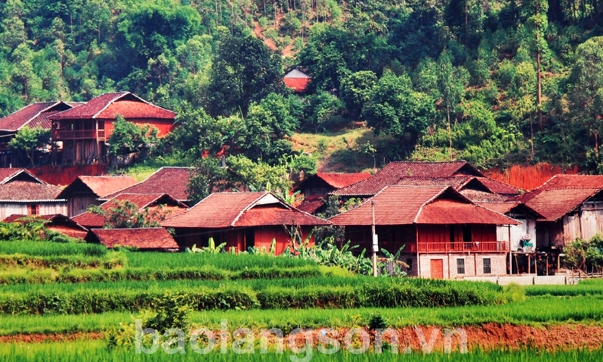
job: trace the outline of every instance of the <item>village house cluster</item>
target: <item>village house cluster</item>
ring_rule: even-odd
[[[291,243],[291,230],[313,242],[312,229],[326,226],[343,227],[346,239],[363,249],[371,250],[373,241],[371,228],[374,223],[380,248],[396,253],[403,246],[401,260],[407,263],[409,275],[445,279],[527,273],[553,276],[559,268],[560,255],[567,243],[577,238],[588,239],[603,231],[603,176],[556,175],[536,189],[527,191],[488,177],[465,161],[443,162],[391,162],[375,173],[318,173],[303,180],[296,187],[304,196],[304,201],[295,207],[288,204],[271,192],[232,192],[214,193],[193,206],[186,191],[192,169],[185,167],[163,167],[141,182],[126,176],[76,176],[62,188],[23,168],[13,168],[15,160],[6,147],[9,140],[23,127],[43,127],[51,130],[53,140],[60,146],[50,153],[57,164],[72,166],[107,162],[107,141],[117,114],[137,124],[150,124],[158,128],[160,137],[167,135],[173,128],[175,113],[151,104],[128,92],[104,94],[86,103],[34,103],[0,120],[0,217],[4,222],[19,222],[25,216],[37,216],[47,221],[48,228],[111,248],[118,245],[153,251],[178,251],[194,245],[205,246],[212,237],[216,244],[226,243],[227,248],[245,252],[249,247],[268,248],[276,241],[276,253],[282,253]],[[160,227],[104,229],[105,217],[87,210],[92,204],[107,212],[120,201],[134,204],[139,212],[161,210],[165,217],[158,221]],[[344,202],[353,198],[361,200],[360,205],[327,220],[318,217],[326,207],[325,200],[332,195]]]

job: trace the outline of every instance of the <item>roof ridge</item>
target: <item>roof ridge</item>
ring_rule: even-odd
[[[267,195],[269,194],[273,195],[272,194],[271,192],[266,192],[266,190],[263,194],[253,201],[240,211],[236,217],[232,220],[231,226],[234,227],[239,218],[243,215],[243,213],[250,209],[257,204],[257,202]]]
[[[102,109],[97,112],[98,113],[93,114],[91,118],[94,119],[101,113],[117,100],[127,95],[133,93],[127,92],[119,92],[114,94],[116,94],[116,96],[109,100]],[[98,98],[106,94],[113,94],[111,93],[106,93],[94,98]]]
[[[452,186],[445,186],[436,194],[427,200],[419,207],[414,219],[413,218],[413,223],[417,224],[417,220],[423,209],[426,205],[430,203],[445,192],[446,190],[451,189],[452,189]]]
[[[41,114],[42,113],[55,106],[63,102],[61,101],[56,101],[47,107],[41,110],[32,117],[30,118],[19,127],[18,126],[17,131],[24,127],[30,123],[36,118],[40,116]],[[31,104],[37,104],[50,103],[52,102],[35,102]]]

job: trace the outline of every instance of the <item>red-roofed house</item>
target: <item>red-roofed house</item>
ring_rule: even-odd
[[[99,206],[104,212],[109,212],[120,204],[127,201],[134,204],[138,208],[138,212],[145,210],[150,211],[149,216],[167,216],[170,217],[182,213],[187,209],[187,205],[183,204],[167,194],[136,194],[122,193],[112,198]],[[72,217],[72,220],[89,229],[94,228],[102,228],[105,224],[105,217],[91,212],[86,212]],[[160,215],[154,214],[160,211]],[[162,221],[160,220],[148,220],[151,221]]]
[[[374,205],[374,220],[379,241],[379,247],[394,253],[404,246],[402,260],[411,266],[409,274],[423,277],[440,278],[457,278],[480,275],[501,275],[507,273],[508,241],[498,240],[496,229],[498,225],[515,225],[517,222],[501,214],[475,204],[449,186],[418,187],[414,186],[388,186],[356,208],[328,219],[335,225],[345,226],[346,239],[370,252],[372,248],[371,226]]]
[[[79,105],[79,103],[68,103],[61,101],[54,102],[45,102],[33,103],[18,110],[5,117],[0,119],[0,167],[15,167],[24,166],[23,162],[15,157],[8,148],[8,144],[17,132],[24,127],[33,128],[38,127],[51,130],[52,124],[48,117],[56,113],[67,110]]]
[[[170,234],[163,228],[133,228],[129,229],[92,229],[86,238],[87,242],[93,242],[100,243],[111,249],[120,246],[131,247],[146,251],[177,251],[179,247]]]
[[[68,203],[68,216],[71,217],[85,212],[90,205],[98,205],[102,202],[98,201],[110,194],[138,183],[134,178],[125,176],[79,176],[60,193],[56,198],[66,199]]]
[[[545,217],[537,222],[537,238],[539,245],[545,248],[566,246],[567,242],[579,238],[587,240],[598,234],[603,234],[603,176],[575,175],[564,175],[558,174],[536,189],[523,195],[518,199]]]
[[[304,202],[298,208],[303,211],[313,214],[320,211],[324,205],[322,199],[326,199],[330,193],[337,190],[367,179],[371,177],[371,174],[367,172],[355,173],[325,173],[320,172],[307,178],[296,187],[296,191],[300,191],[304,196]]]
[[[301,93],[305,91],[311,80],[311,77],[301,71],[297,69],[293,69],[286,74],[283,79],[286,86],[292,90],[297,93]]]
[[[369,197],[375,195],[386,186],[395,185],[407,178],[411,178],[419,180],[442,179],[456,177],[465,177],[458,180],[469,180],[469,176],[484,177],[479,171],[466,161],[440,162],[404,162],[391,162],[378,171],[374,176],[333,192],[334,195],[338,195],[344,197]]]
[[[66,216],[58,214],[50,215],[33,215],[33,216],[13,214],[2,221],[8,223],[15,222],[22,223],[26,223],[32,220],[40,219],[46,222],[45,224],[45,228],[77,239],[84,239],[89,231]]]
[[[299,228],[304,239],[309,235],[313,227],[331,225],[329,222],[293,208],[268,192],[235,192],[231,193],[213,193],[185,212],[170,218],[162,222],[162,226],[176,229],[175,238],[180,247],[206,246],[211,236],[217,244],[227,242],[227,248],[235,247],[237,251],[244,251],[251,247],[270,249],[272,239],[276,240],[276,253],[280,254],[291,245],[291,238],[285,226]]]
[[[121,193],[139,194],[160,193],[169,195],[180,202],[187,203],[188,199],[187,186],[189,182],[192,168],[186,167],[162,167],[146,179],[138,183],[102,197],[101,200],[107,200],[116,196]]]
[[[4,219],[14,214],[25,215],[38,215],[67,214],[67,210],[66,199],[56,199],[61,190],[59,187],[47,183],[41,180],[25,169],[0,168],[0,219]]]
[[[106,142],[113,132],[113,123],[119,114],[128,121],[139,125],[148,124],[155,127],[159,130],[158,136],[163,137],[173,130],[176,113],[152,104],[129,92],[118,92],[116,93],[106,93],[93,99],[78,107],[49,116],[55,125],[53,133],[53,140],[63,142],[63,164],[88,164],[98,161],[106,161],[107,151]]]

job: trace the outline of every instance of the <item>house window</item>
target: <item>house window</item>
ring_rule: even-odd
[[[457,264],[457,274],[465,274],[465,260],[461,258],[457,259],[456,258]]]
[[[483,261],[483,273],[486,274],[491,274],[491,258],[484,258]]]
[[[28,215],[35,215],[39,214],[39,205],[35,204],[31,204],[29,205],[28,206]]]

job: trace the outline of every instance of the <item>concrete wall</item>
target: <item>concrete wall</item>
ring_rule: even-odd
[[[518,276],[509,276],[487,277],[465,277],[464,279],[469,281],[473,281],[490,282],[501,285],[517,284],[518,285],[561,285],[568,284],[567,276],[563,275],[546,276],[524,275],[520,275]]]
[[[496,253],[491,253],[487,254],[420,254],[420,276],[426,278],[431,278],[431,260],[435,259],[439,259],[443,260],[443,275],[444,279],[460,279],[467,276],[504,275],[507,273],[506,262],[506,254]],[[483,267],[485,258],[490,258],[491,266],[491,274],[485,274]],[[457,268],[457,259],[464,259],[465,273],[459,274]]]

